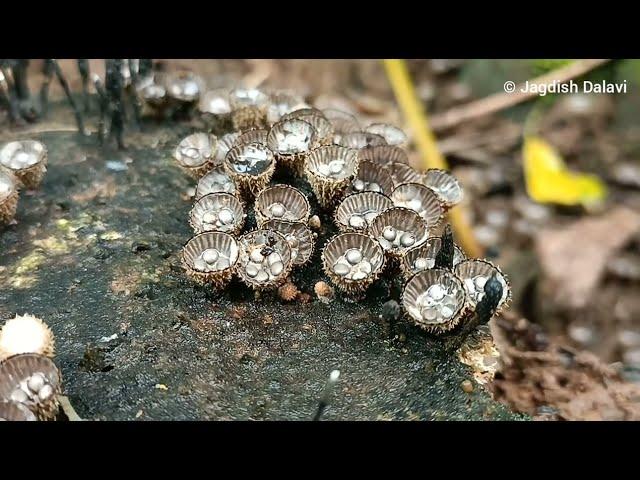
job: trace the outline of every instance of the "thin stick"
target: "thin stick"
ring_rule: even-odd
[[[59,395],[58,400],[63,411],[66,415],[70,421],[83,421],[75,411],[71,405],[67,396]]]
[[[384,66],[398,102],[407,120],[410,124],[417,146],[423,156],[423,165],[425,169],[431,168],[448,169],[447,163],[437,146],[435,137],[429,123],[427,114],[417,96],[405,62],[401,60],[389,60],[384,60]],[[458,205],[449,211],[448,216],[462,247],[467,254],[473,257],[481,257],[483,252],[474,235],[464,211],[465,205]]]
[[[458,107],[454,107],[447,111],[433,116],[431,120],[431,125],[434,130],[443,130],[467,121],[506,109],[538,95],[536,92],[522,91],[524,84],[515,85],[513,93],[500,92]],[[580,76],[610,61],[609,59],[593,59],[589,60],[577,60],[566,66],[529,80],[529,84],[542,84],[563,83]]]
[[[326,384],[319,402],[318,407],[312,421],[319,421],[330,402],[331,396],[333,392],[335,385],[339,379],[340,373],[338,370],[333,370],[330,374],[329,379]]]

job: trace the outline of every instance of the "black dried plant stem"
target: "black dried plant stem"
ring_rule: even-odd
[[[313,421],[319,421],[327,407],[330,403],[330,399],[334,389],[336,383],[337,383],[340,373],[339,371],[335,370],[330,373],[329,378],[323,390],[317,409],[313,418]]]
[[[454,242],[452,229],[449,223],[445,226],[445,231],[441,239],[441,246],[435,258],[435,263],[434,268],[443,268],[450,271],[453,269],[454,249]]]
[[[49,59],[52,69],[65,93],[66,96],[74,112],[75,117],[79,132],[83,135],[87,134],[86,133],[83,120],[82,115],[72,95],[67,81],[58,63],[55,59]],[[47,89],[48,91],[48,84]]]
[[[50,59],[45,59],[44,62],[43,69],[44,79],[40,91],[40,97],[41,115],[44,116],[48,113],[48,97],[49,89],[51,81],[53,74],[53,61]]]
[[[78,70],[82,80],[82,86],[84,102],[84,112],[89,114],[90,108],[90,100],[88,87],[89,81],[90,69],[88,59],[78,59],[77,62]]]
[[[107,114],[108,108],[108,99],[107,94],[101,81],[99,75],[94,75],[93,78],[94,86],[98,95],[99,103],[99,109],[100,113],[98,123],[98,139],[101,146],[104,143],[105,131],[105,118]]]
[[[486,283],[484,289],[484,296],[481,301],[477,304],[474,314],[467,322],[463,324],[459,332],[445,342],[445,351],[452,352],[461,347],[468,335],[474,331],[478,326],[488,323],[495,313],[503,294],[503,288],[495,272]]]
[[[17,59],[12,61],[11,69],[13,77],[13,84],[15,95],[17,99],[19,112],[20,116],[25,120],[29,122],[33,122],[37,119],[38,115],[32,103],[31,94],[28,85],[28,80],[27,71],[29,63],[29,60],[25,59]]]
[[[123,98],[122,59],[109,59],[105,61],[106,65],[105,87],[109,103],[109,108],[111,115],[111,122],[110,137],[115,136],[118,148],[122,150],[125,149],[123,138],[125,116]]]
[[[139,66],[135,67],[132,65],[133,59],[129,59],[130,82],[126,89],[126,92],[133,106],[134,118],[136,126],[139,130],[142,130],[142,123],[141,119],[142,103],[139,96],[137,92],[136,86],[138,82],[138,76]]]
[[[153,61],[150,59],[140,59],[139,62],[138,72],[139,76],[144,78],[145,77],[153,72]]]
[[[12,65],[12,69],[15,93],[17,98],[22,101],[26,101],[30,99],[30,93],[27,81],[27,71],[29,60],[25,59],[16,59]]]
[[[9,114],[9,117],[12,122],[19,125],[23,124],[23,120],[20,112],[19,103],[14,91],[12,79],[12,75],[8,67],[8,63],[5,59],[0,62],[0,89],[2,92],[3,101],[6,103]]]

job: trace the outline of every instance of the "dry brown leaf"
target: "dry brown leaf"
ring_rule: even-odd
[[[593,290],[597,285],[610,258],[632,238],[636,232],[640,231],[640,214],[624,207],[617,207],[610,212],[597,218],[588,218],[577,221],[568,227],[557,229],[544,229],[536,237],[536,252],[549,285],[548,291],[553,293],[558,304],[570,308],[580,308],[586,305]]]

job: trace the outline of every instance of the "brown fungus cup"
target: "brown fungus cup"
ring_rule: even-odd
[[[491,276],[495,274],[497,279],[502,286],[503,292],[496,311],[498,315],[508,304],[511,298],[511,291],[507,277],[502,272],[497,266],[487,260],[479,259],[469,259],[459,263],[454,266],[454,271],[462,280],[468,296],[471,309],[474,310],[478,303],[484,296],[484,286]]]
[[[423,175],[409,165],[401,162],[392,162],[386,167],[390,173],[394,183],[397,186],[406,183],[423,183]]]
[[[428,238],[428,224],[417,213],[412,210],[400,207],[392,207],[382,212],[374,218],[368,231],[369,234],[377,240],[385,251],[393,257],[400,259],[408,250],[422,244]]]
[[[365,233],[377,215],[381,212],[389,208],[393,207],[393,202],[386,196],[380,193],[372,192],[364,192],[349,195],[343,199],[336,209],[334,216],[334,220],[340,231],[344,232],[349,231],[353,231]]]
[[[226,173],[223,166],[217,166],[199,179],[196,189],[195,196],[195,200],[198,200],[206,195],[213,193],[226,193],[235,195],[237,191],[236,185],[232,178]]]
[[[269,103],[267,111],[267,121],[271,124],[275,124],[288,114],[299,109],[308,107],[301,96],[285,91],[277,91],[269,94]]]
[[[164,78],[166,94],[172,103],[183,106],[188,106],[195,105],[199,100],[203,92],[205,83],[201,77],[188,71],[169,72]]]
[[[352,182],[350,187],[350,191],[357,193],[369,191],[384,194],[390,196],[394,188],[394,184],[391,176],[388,170],[373,162],[361,160],[359,164],[358,173],[356,177]]]
[[[384,138],[378,134],[359,131],[361,132],[351,132],[342,134],[338,142],[339,145],[349,148],[360,149],[377,146],[385,145],[387,144]]]
[[[307,122],[312,125],[316,133],[316,143],[322,145],[329,145],[333,143],[334,131],[333,125],[331,123],[320,110],[305,108],[296,110],[284,116],[282,120],[296,118]]]
[[[316,145],[317,141],[316,136],[316,131],[311,124],[298,118],[285,118],[272,126],[267,135],[267,145],[273,151],[279,165],[297,174],[301,174],[305,159]]]
[[[384,253],[379,243],[366,234],[349,232],[338,234],[328,241],[322,252],[323,269],[333,283],[340,289],[350,294],[362,293],[376,280],[383,269],[385,261]]]
[[[0,421],[37,421],[37,416],[22,404],[17,402],[3,400],[5,401],[0,401]]]
[[[402,257],[401,266],[405,278],[409,278],[415,274],[421,271],[434,268],[436,256],[440,249],[442,243],[441,238],[437,237],[430,237],[421,245],[411,249]],[[454,251],[453,264],[454,266],[466,259],[464,252],[456,245],[454,245]]]
[[[320,204],[325,208],[329,207],[340,201],[348,186],[358,173],[358,155],[357,150],[339,146],[332,145],[317,148],[306,158],[304,172]]]
[[[310,260],[314,250],[315,235],[305,223],[271,219],[265,222],[261,227],[267,230],[275,231],[282,234],[288,242],[291,249],[291,256],[294,267],[299,267],[305,265]]]
[[[17,315],[13,318],[7,319],[0,329],[0,361],[15,355],[25,353],[36,353],[50,358],[54,358],[55,348],[55,339],[53,333],[46,323],[39,318],[27,313],[23,315]]]
[[[203,93],[200,97],[198,105],[198,109],[204,121],[212,128],[216,130],[228,129],[231,124],[231,116],[232,108],[228,90],[220,88],[220,89],[209,90]]]
[[[209,194],[204,196],[195,202],[189,214],[189,222],[196,234],[208,231],[217,231],[235,234],[239,233],[243,226],[246,215],[244,212],[242,204],[237,197],[228,193],[217,192]]]
[[[15,175],[15,176],[27,189],[33,189],[40,185],[46,171],[48,156],[46,145],[38,141],[28,140],[9,142],[0,149],[0,167],[3,167]]]
[[[424,173],[422,182],[436,193],[440,199],[446,211],[447,210],[459,203],[463,198],[463,191],[457,179],[449,172],[439,169],[429,169]]]
[[[238,241],[240,248],[240,254],[237,269],[238,276],[244,283],[256,290],[267,290],[276,288],[285,282],[293,266],[291,248],[284,235],[273,230],[259,229],[243,235]]]
[[[33,353],[25,353],[12,356],[0,362],[0,400],[16,402],[27,408],[41,420],[53,420],[57,416],[59,405],[57,397],[61,392],[62,381],[60,372],[52,360],[45,356]]]
[[[374,123],[365,128],[366,132],[379,135],[384,138],[388,145],[397,146],[402,146],[406,145],[408,139],[405,133],[399,128],[393,125],[384,123]]]
[[[14,175],[6,171],[0,170],[0,225],[10,223],[13,219],[16,213],[19,196],[17,180]]]
[[[273,154],[267,146],[259,143],[252,143],[235,146],[231,149],[226,156],[224,162],[224,166],[225,170],[238,186],[245,197],[245,198],[254,196],[267,186],[275,170],[275,159]]]
[[[430,188],[418,183],[405,183],[397,186],[391,194],[391,198],[395,206],[407,208],[416,212],[426,221],[429,228],[433,229],[439,225],[443,218],[444,214],[444,210],[437,195]]]
[[[334,132],[334,144],[336,139],[339,141],[343,134],[357,132],[362,130],[361,126],[355,116],[350,113],[333,108],[322,109],[322,113],[326,119],[327,118],[332,125]]]
[[[188,174],[192,177],[198,179],[206,173],[216,166],[216,162],[217,138],[211,134],[199,132],[190,135],[184,138],[177,146],[174,150],[173,155],[179,166]]]
[[[217,147],[214,163],[217,167],[218,165],[222,166],[225,158],[228,153],[232,148],[236,146],[236,141],[241,134],[241,132],[230,132],[221,136],[218,140],[218,149]]]
[[[235,146],[252,143],[256,143],[267,144],[268,129],[250,129],[240,134],[236,139],[233,146]]]
[[[263,92],[257,89],[249,89],[239,88],[230,92],[230,97],[231,105],[233,110],[231,115],[232,119],[232,123],[235,130],[244,131],[249,129],[264,128],[267,126],[267,113],[269,105],[269,97]]]
[[[232,235],[222,232],[204,232],[193,237],[184,245],[182,252],[182,264],[189,277],[200,284],[211,284],[214,288],[221,289],[231,280],[239,254],[238,242]]]
[[[467,296],[461,279],[452,272],[442,269],[432,269],[420,272],[413,276],[407,283],[403,291],[401,303],[406,313],[413,323],[422,328],[433,333],[443,333],[456,327],[464,315],[467,304]]]
[[[267,221],[273,219],[294,222],[307,222],[310,214],[310,206],[306,196],[297,189],[288,185],[280,184],[265,188],[259,192],[256,198],[254,209],[257,223],[260,228]]]
[[[397,146],[387,145],[380,145],[361,149],[359,155],[362,161],[367,160],[386,168],[390,168],[393,163],[400,163],[409,166],[409,159],[405,151]]]

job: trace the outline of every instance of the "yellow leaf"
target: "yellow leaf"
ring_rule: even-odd
[[[607,196],[606,185],[595,175],[576,173],[568,170],[562,158],[556,150],[542,138],[534,136],[527,136],[524,141],[523,154],[525,181],[528,194],[534,200],[541,203],[552,203],[564,205],[588,205],[600,202]]]

